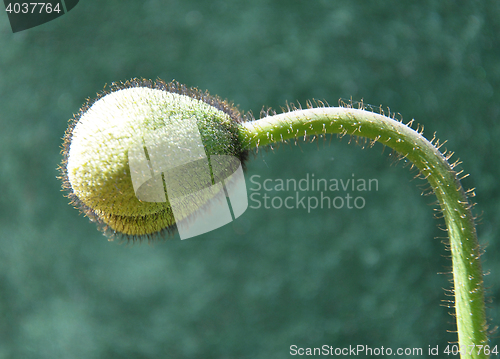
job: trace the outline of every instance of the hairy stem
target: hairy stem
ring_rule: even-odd
[[[254,148],[301,137],[331,133],[360,136],[379,142],[392,148],[415,165],[429,182],[437,197],[444,216],[449,237],[453,267],[454,297],[459,342],[463,358],[488,358],[484,351],[476,349],[471,351],[474,345],[488,345],[487,328],[484,307],[483,275],[480,260],[481,249],[478,242],[470,204],[455,171],[441,152],[418,132],[404,124],[388,117],[360,109],[338,107],[324,107],[293,111],[277,115],[269,116],[256,121],[242,123],[240,130],[240,138],[247,148]]]

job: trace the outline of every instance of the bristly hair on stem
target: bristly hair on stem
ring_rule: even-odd
[[[456,167],[462,162],[455,160],[451,165],[448,161],[454,154],[443,147],[446,142],[441,142],[434,137],[429,141],[423,137],[424,127],[417,124],[415,130],[413,120],[403,124],[402,116],[387,109],[387,116],[381,105],[377,110],[361,102],[355,103],[341,100],[338,107],[328,107],[323,101],[307,102],[306,110],[288,103],[282,114],[276,114],[269,110],[261,112],[264,116],[256,121],[246,122],[241,125],[240,139],[246,148],[257,150],[261,147],[290,140],[297,141],[310,139],[315,140],[327,134],[336,134],[341,137],[349,135],[351,140],[355,137],[355,143],[365,145],[369,142],[370,148],[376,141],[391,148],[396,152],[395,160],[411,162],[410,169],[418,170],[417,177],[428,180],[430,187],[424,190],[425,195],[435,194],[440,213],[444,218],[449,241],[447,246],[451,253],[452,262],[453,286],[450,291],[454,296],[454,300],[446,303],[454,308],[457,324],[458,341],[462,350],[462,358],[488,358],[488,354],[484,352],[465,353],[465,349],[473,345],[488,345],[488,327],[485,315],[484,302],[483,274],[480,259],[483,250],[478,243],[474,220],[471,210],[473,205],[468,198],[474,196],[474,188],[464,191],[460,182],[465,176],[462,170],[457,172]],[[357,139],[366,138],[368,142]]]

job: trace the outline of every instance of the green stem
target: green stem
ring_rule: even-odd
[[[388,117],[364,110],[349,108],[324,107],[293,111],[279,115],[269,116],[256,121],[243,123],[240,129],[240,138],[247,148],[254,148],[292,139],[313,135],[317,136],[332,133],[365,137],[391,147],[414,164],[431,185],[438,200],[445,219],[449,237],[452,260],[455,303],[455,312],[457,320],[458,338],[463,358],[489,358],[481,349],[479,355],[477,348],[470,353],[474,345],[488,345],[487,330],[484,307],[484,291],[480,259],[481,250],[478,242],[470,204],[453,167],[441,152],[418,132],[404,124]]]

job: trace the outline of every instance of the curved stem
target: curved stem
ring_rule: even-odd
[[[455,303],[455,312],[457,320],[458,336],[462,358],[488,358],[484,350],[472,349],[474,345],[488,345],[487,330],[484,307],[484,291],[480,259],[481,250],[478,243],[475,226],[468,199],[452,166],[438,149],[418,132],[402,123],[385,116],[359,109],[336,107],[325,107],[294,111],[278,115],[266,117],[256,121],[242,123],[240,130],[240,138],[247,148],[253,148],[300,137],[333,133],[337,133],[365,137],[391,147],[414,164],[429,182],[437,197],[444,216],[448,232],[453,266],[453,275]]]

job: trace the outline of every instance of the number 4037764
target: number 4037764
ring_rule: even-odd
[[[475,354],[479,355],[483,354],[490,355],[495,355],[499,353],[498,349],[496,345],[492,348],[488,345],[477,345],[473,344],[467,346],[464,348],[457,345],[451,345],[453,346],[448,345],[444,351],[445,354],[452,355],[470,355]]]
[[[62,12],[59,5],[59,1],[54,7],[51,3],[24,3],[10,2],[6,8],[6,12],[10,13],[14,13],[18,14],[21,13],[25,14],[30,13],[32,14],[37,13],[41,14],[42,13],[47,13],[58,12],[56,13]]]

